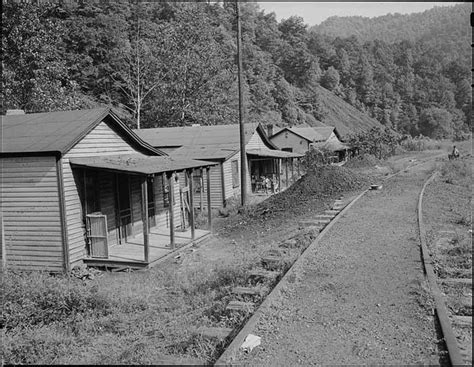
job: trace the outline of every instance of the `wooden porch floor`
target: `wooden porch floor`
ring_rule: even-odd
[[[142,267],[153,266],[153,264],[168,255],[193,242],[198,243],[206,239],[210,234],[208,230],[195,229],[195,240],[192,242],[190,227],[186,231],[176,230],[175,235],[175,247],[173,250],[170,245],[170,238],[169,229],[154,228],[150,229],[149,238],[149,263],[144,262],[144,255],[143,232],[127,240],[127,243],[120,245],[114,245],[109,248],[109,254],[108,258],[85,258],[83,263],[93,266],[101,266],[120,267],[118,266]]]

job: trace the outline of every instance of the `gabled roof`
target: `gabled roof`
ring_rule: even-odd
[[[110,108],[98,108],[94,109],[51,112],[1,116],[1,123],[2,143],[0,149],[1,153],[26,154],[31,153],[56,153],[65,154],[101,122],[106,119],[123,138],[140,152],[150,155],[164,155],[164,153],[157,150],[142,140],[115,115]]]
[[[339,133],[335,127],[330,126],[327,126],[323,127],[313,127],[314,130],[322,136],[323,136],[324,140],[327,140],[333,132],[336,135],[339,140],[341,140],[341,137]]]
[[[305,126],[299,127],[292,126],[294,127],[285,127],[281,129],[271,136],[270,139],[286,131],[290,132],[310,142],[322,142],[327,140],[333,132],[335,133],[338,138],[341,138],[335,127],[326,126],[310,127]]]
[[[152,128],[146,129],[134,130],[136,134],[153,146],[159,149],[166,148],[177,147],[171,154],[176,157],[202,159],[215,159],[219,160],[226,159],[240,149],[240,129],[239,124],[233,124],[231,125],[216,125]],[[260,124],[245,124],[245,144],[247,144],[256,131],[259,134],[266,146],[271,149],[278,149],[274,144],[270,142],[263,128]]]

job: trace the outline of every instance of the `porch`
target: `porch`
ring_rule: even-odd
[[[148,261],[145,261],[144,242],[143,233],[138,234],[128,239],[126,243],[112,246],[108,249],[108,258],[96,258],[88,257],[83,259],[85,264],[91,266],[101,266],[111,268],[125,267],[136,268],[142,268],[151,267],[155,265],[160,261],[178,252],[189,245],[201,243],[210,237],[210,231],[201,229],[195,229],[195,238],[193,241],[190,227],[184,231],[177,230],[174,235],[174,246],[171,245],[171,240],[169,230],[165,228],[159,228],[155,227],[150,229],[148,236]]]

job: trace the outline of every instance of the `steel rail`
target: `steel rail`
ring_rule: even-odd
[[[436,277],[427,245],[426,240],[426,229],[423,220],[422,206],[423,202],[423,196],[426,188],[430,182],[434,180],[439,173],[436,171],[426,180],[420,193],[419,196],[417,211],[417,216],[421,249],[422,255],[422,260],[426,276],[428,280],[430,289],[435,302],[436,315],[438,319],[448,352],[450,361],[452,366],[465,365],[449,318],[447,308],[442,293],[437,284]]]

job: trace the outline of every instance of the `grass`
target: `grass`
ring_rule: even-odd
[[[2,281],[3,311],[0,321],[3,334],[2,358],[5,364],[155,364],[159,361],[168,361],[173,358],[210,363],[216,360],[228,342],[215,339],[206,339],[192,333],[192,329],[201,326],[227,327],[238,330],[250,316],[252,312],[230,312],[225,309],[229,301],[236,298],[231,292],[234,286],[260,286],[264,293],[260,296],[242,296],[241,301],[252,301],[258,306],[273,286],[290,267],[299,254],[309,245],[317,234],[311,231],[297,235],[289,248],[282,245],[279,251],[291,253],[276,267],[281,276],[273,280],[248,280],[249,269],[262,266],[252,257],[240,257],[231,265],[209,265],[205,263],[184,267],[172,263],[168,266],[147,271],[123,273],[107,273],[92,280],[83,281],[72,276],[37,273],[4,272]]]

